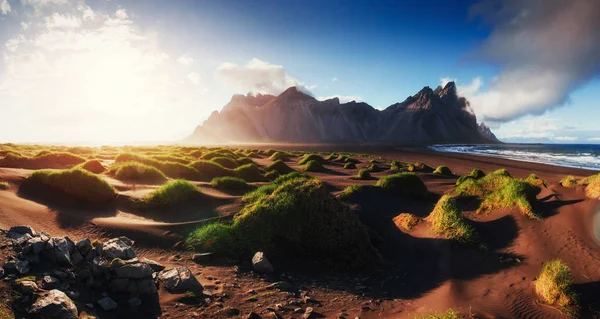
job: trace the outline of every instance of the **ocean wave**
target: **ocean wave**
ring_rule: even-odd
[[[597,145],[583,145],[579,146],[573,145],[503,145],[499,146],[491,145],[432,145],[430,149],[441,152],[465,153],[477,155],[491,156],[521,161],[528,162],[543,163],[552,165],[595,170],[600,170],[600,147]]]

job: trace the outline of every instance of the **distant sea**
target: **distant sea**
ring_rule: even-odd
[[[600,170],[600,144],[508,144],[486,145],[460,145],[456,144],[452,145],[445,144],[443,145],[433,145],[428,148],[436,151],[462,153],[498,157],[521,161],[548,164],[567,167],[581,168],[593,170]]]

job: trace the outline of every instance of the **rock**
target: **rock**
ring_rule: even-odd
[[[304,319],[311,319],[316,318],[316,314],[314,313],[314,309],[311,307],[307,307],[302,317]]]
[[[35,231],[31,226],[27,225],[20,225],[18,226],[14,226],[10,228],[8,232],[10,238],[10,233],[18,234],[21,235],[25,235],[27,234],[33,237],[37,235]]]
[[[273,271],[273,267],[266,257],[263,252],[256,252],[252,259],[252,263],[254,268],[257,272],[266,273],[272,273]]]
[[[19,273],[23,275],[28,274],[31,270],[31,266],[29,261],[24,260],[22,261],[17,261],[15,264],[15,268],[17,271]]]
[[[145,263],[137,262],[138,263],[128,264],[114,269],[116,275],[120,278],[132,278],[136,279],[151,278],[152,276],[152,270],[149,265]]]
[[[79,292],[75,291],[67,291],[66,293],[68,297],[72,299],[76,299],[79,298],[80,294]]]
[[[110,283],[111,288],[116,292],[126,292],[128,288],[129,284],[129,279],[127,278],[120,278],[116,279],[113,279]]]
[[[0,267],[0,278],[4,277],[5,272],[4,268]]]
[[[17,281],[16,286],[17,290],[23,294],[27,295],[35,292],[39,290],[39,288],[37,284],[33,281],[24,280],[22,281]]]
[[[45,250],[42,255],[47,259],[51,261],[56,262],[58,265],[67,267],[71,266],[71,262],[69,248],[69,242],[63,237],[52,237],[46,244]]]
[[[294,292],[298,289],[290,283],[286,281],[279,281],[281,282],[276,282],[267,286],[266,288],[269,289],[277,289],[281,291],[288,292]]]
[[[82,281],[92,276],[92,272],[91,271],[87,269],[84,269],[80,271],[77,276],[78,276],[79,280]]]
[[[32,238],[32,236],[28,234],[23,235],[15,233],[9,233],[9,238],[13,239],[15,244],[19,245],[23,245],[26,242]]]
[[[64,293],[55,289],[54,290],[46,291],[39,293],[34,303],[27,309],[27,313],[31,315],[36,315],[45,318],[51,318],[72,319],[78,318],[78,311],[72,300]]]
[[[104,298],[97,301],[97,302],[103,310],[108,311],[115,309],[119,306],[117,304],[115,301],[108,297],[106,297]]]
[[[158,276],[159,281],[162,282],[168,292],[175,294],[184,293],[188,291],[197,292],[202,292],[202,286],[193,275],[191,271],[187,267],[183,266],[178,267],[161,271]]]
[[[136,255],[132,248],[133,242],[129,238],[121,236],[123,237],[113,238],[103,243],[102,248],[102,252],[103,256],[109,259],[119,258],[124,260],[128,260],[136,257]]]
[[[165,266],[153,260],[146,258],[142,258],[141,262],[148,264],[152,270],[152,271],[157,272],[159,272],[165,269]]]
[[[80,254],[85,255],[87,255],[92,249],[93,248],[91,242],[89,238],[84,238],[76,243],[75,246],[80,253]]]
[[[32,253],[37,255],[38,254],[42,252],[46,246],[46,241],[39,237],[33,237],[27,241],[28,249]]]
[[[129,305],[132,307],[137,307],[141,305],[142,304],[142,300],[136,297],[133,297],[128,300]]]
[[[261,319],[261,317],[259,315],[254,312],[250,312],[249,314],[248,312],[248,316],[247,314],[244,319]]]
[[[224,314],[228,317],[230,318],[231,317],[236,316],[240,314],[240,310],[235,308],[230,307],[226,307],[221,310],[217,312],[220,314]]]
[[[95,257],[92,263],[92,272],[95,276],[99,276],[104,274],[108,272],[109,270],[109,265],[107,261],[106,261],[101,257]]]
[[[213,255],[212,253],[198,253],[200,254],[195,254],[192,256],[192,260],[196,263],[203,263],[212,260],[214,256]]]
[[[57,278],[50,276],[47,275],[42,278],[42,282],[41,284],[43,289],[49,290],[57,288],[60,282]]]
[[[158,292],[157,289],[156,285],[153,279],[149,278],[148,279],[144,279],[136,281],[136,288],[138,293],[143,295],[144,294],[154,294]]]
[[[71,255],[71,260],[73,265],[77,265],[81,264],[84,260],[84,258],[82,254],[77,250],[75,250]]]

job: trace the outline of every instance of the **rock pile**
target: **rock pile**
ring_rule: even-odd
[[[188,291],[202,293],[203,288],[186,266],[167,269],[159,263],[145,258],[138,258],[133,248],[133,241],[125,237],[112,238],[104,242],[91,241],[87,238],[75,242],[68,237],[52,237],[44,232],[37,232],[29,226],[15,226],[10,229],[6,235],[10,239],[17,255],[8,257],[0,274],[0,278],[6,272],[8,281],[14,281],[14,286],[21,296],[15,303],[16,311],[29,315],[40,316],[46,318],[77,318],[79,314],[77,306],[80,302],[88,313],[98,309],[95,305],[104,311],[119,311],[128,308],[125,312],[136,314],[136,317],[157,317],[161,315],[158,299],[158,287],[162,284],[169,293],[184,293]],[[74,289],[84,290],[91,296],[102,296],[91,300],[77,300],[81,294]],[[135,312],[138,307],[143,310],[139,316]],[[149,305],[144,302],[154,303]]]

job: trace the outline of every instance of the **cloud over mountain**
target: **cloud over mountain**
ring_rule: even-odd
[[[474,93],[470,98],[472,107],[482,120],[502,122],[518,118],[527,114],[541,114],[548,110],[565,104],[568,100],[571,92],[597,76],[600,71],[600,1],[526,0],[488,0],[479,3],[471,8],[472,15],[481,18],[492,25],[493,29],[490,35],[478,52],[480,57],[500,67],[500,74],[489,83],[486,91]]]

